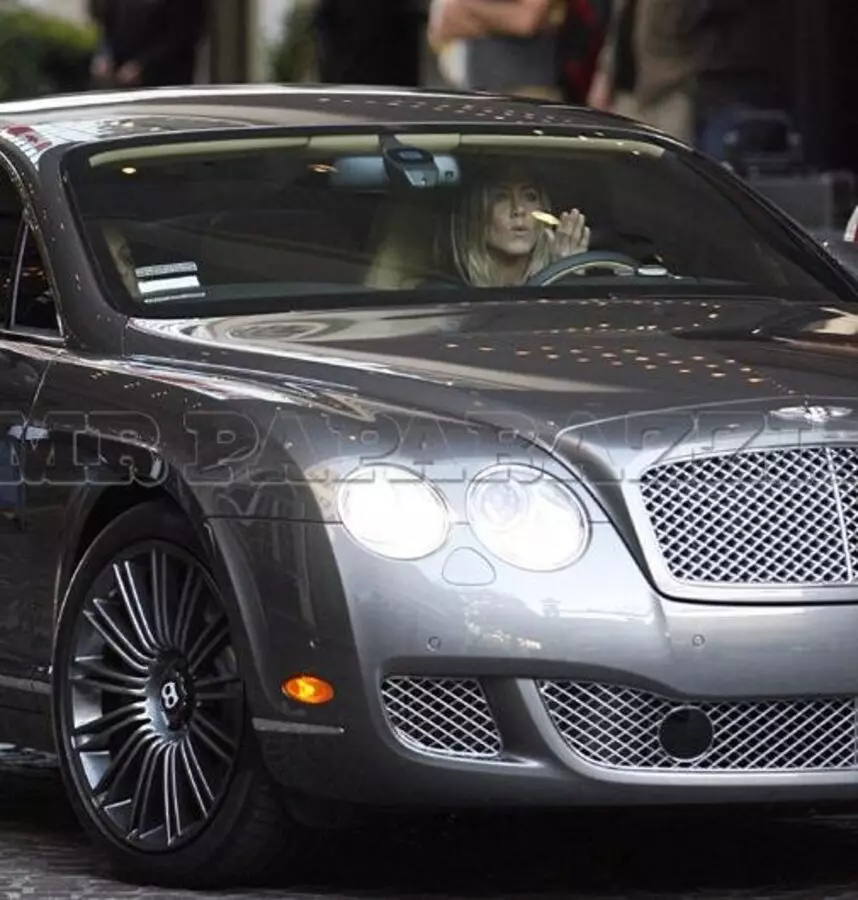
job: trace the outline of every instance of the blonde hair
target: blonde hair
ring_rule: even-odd
[[[496,178],[486,178],[466,192],[454,209],[450,218],[450,244],[453,263],[460,277],[471,285],[479,287],[504,287],[497,261],[493,257],[487,242],[490,212],[492,186],[503,179],[530,183],[532,179],[520,177],[514,173],[506,172]],[[525,280],[551,263],[550,248],[550,239],[544,229],[540,229],[528,263]],[[550,203],[544,188],[538,184],[534,184],[538,192],[540,208],[546,211],[550,209]]]

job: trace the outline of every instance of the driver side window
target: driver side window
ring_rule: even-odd
[[[25,225],[22,245],[20,249],[17,284],[12,307],[11,328],[18,329],[34,330],[60,333],[55,300],[38,243],[30,227]]]
[[[36,238],[25,221],[23,198],[5,168],[0,170],[0,326],[17,330],[33,330],[41,333],[59,334],[60,330],[55,301],[48,277],[44,260]]]

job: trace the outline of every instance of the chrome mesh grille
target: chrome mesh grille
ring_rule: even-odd
[[[645,473],[641,481],[642,496],[660,552],[671,575],[677,580],[694,583],[785,585],[795,584],[828,585],[854,583],[858,546],[858,449],[850,447],[810,447],[781,450],[754,451],[700,458],[657,466]]]
[[[454,757],[489,758],[498,756],[501,749],[501,741],[489,706],[479,682],[473,679],[404,676],[388,677],[382,684],[382,700],[393,732],[402,743],[420,752]]]
[[[858,576],[858,449],[835,447],[830,450],[831,457],[839,490],[844,522],[844,531],[847,536],[849,557]]]
[[[544,681],[537,684],[550,718],[567,744],[581,758],[599,766],[640,770],[729,771],[756,771],[837,770],[858,768],[856,701],[851,698],[725,702],[681,702],[622,686],[562,681]],[[692,761],[678,760],[666,754],[659,738],[659,726],[670,712],[691,706],[706,713],[713,727],[713,738],[709,751]]]

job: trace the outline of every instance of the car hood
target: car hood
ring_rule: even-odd
[[[197,320],[131,320],[126,339],[126,354],[139,360],[169,359],[170,368],[192,370],[201,378],[222,381],[225,377],[281,390],[299,389],[322,402],[327,393],[347,394],[405,409],[423,409],[440,415],[492,421],[495,412],[525,414],[540,432],[549,435],[576,421],[601,421],[652,411],[723,404],[794,403],[817,397],[841,397],[857,395],[858,311],[763,298],[718,300],[693,298],[664,300],[516,301],[427,307],[291,313]]]

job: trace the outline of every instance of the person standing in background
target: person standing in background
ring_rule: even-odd
[[[320,76],[322,82],[326,83],[405,87],[419,87],[421,76],[421,44],[428,0],[320,0],[315,18]]]
[[[428,37],[431,47],[443,57],[454,44],[459,55],[459,71],[456,86],[472,90],[496,92],[533,98],[556,100],[562,99],[557,62],[558,56],[558,33],[565,14],[565,0],[433,0],[430,10]]]
[[[698,149],[723,161],[730,154],[726,139],[746,121],[753,121],[762,110],[794,115],[795,83],[798,76],[797,25],[795,12],[781,0],[699,0],[700,7],[695,32],[695,141]]]
[[[588,99],[589,105],[640,121],[662,130],[683,141],[693,142],[695,135],[694,99],[696,64],[693,39],[693,32],[699,14],[700,0],[615,0],[610,27],[593,79]]]
[[[611,0],[433,0],[428,34],[430,43],[448,67],[448,81],[459,87],[582,104],[585,100],[610,18]]]
[[[612,18],[612,0],[565,0],[565,16],[558,35],[558,67],[561,91],[566,102],[585,106]]]
[[[91,73],[94,87],[112,88],[150,87],[191,84],[194,80],[197,52],[206,28],[206,0],[89,0],[89,14],[101,29],[102,42],[92,62]]]
[[[610,27],[588,98],[588,104],[646,123],[723,160],[726,135],[753,110],[789,108],[793,74],[794,45],[789,12],[782,0],[616,0]]]

